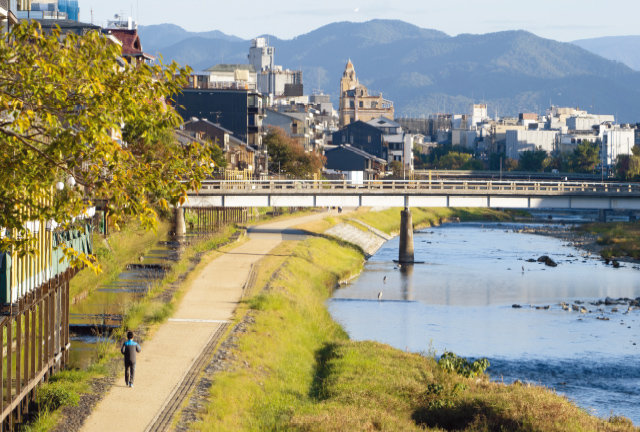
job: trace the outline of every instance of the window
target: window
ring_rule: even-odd
[[[363,108],[364,106],[364,105],[363,101],[360,101],[359,104],[359,108]]]
[[[355,108],[355,102],[352,100],[349,101],[349,106],[351,109]]]

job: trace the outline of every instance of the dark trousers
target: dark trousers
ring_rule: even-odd
[[[130,362],[125,360],[125,383],[128,384],[133,384],[134,380],[135,368],[135,362]]]

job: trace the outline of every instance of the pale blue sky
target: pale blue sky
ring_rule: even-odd
[[[440,30],[452,35],[463,33],[485,33],[505,30],[524,29],[543,37],[564,41],[603,36],[640,34],[640,0],[393,0],[186,0],[79,0],[82,21],[90,22],[93,10],[93,23],[100,24],[117,13],[136,16],[142,25],[172,23],[192,31],[218,30],[247,39],[266,33],[287,39],[335,21],[364,21],[376,18],[400,19],[422,27]]]

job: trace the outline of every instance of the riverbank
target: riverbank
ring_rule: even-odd
[[[554,237],[565,241],[570,245],[585,251],[589,255],[599,255],[605,260],[613,260],[637,264],[640,263],[640,222],[613,222],[611,223],[589,223],[578,226],[570,225],[547,224],[523,229],[523,232]]]
[[[243,322],[244,330],[236,334],[212,380],[206,412],[200,415],[200,421],[191,425],[191,430],[290,430],[313,431],[372,430],[440,430],[444,429],[485,430],[635,430],[627,419],[616,418],[607,421],[591,416],[563,398],[544,388],[519,384],[507,385],[490,382],[486,376],[470,377],[463,360],[455,360],[457,372],[450,371],[431,356],[407,353],[378,343],[352,341],[327,313],[326,302],[338,282],[349,278],[361,271],[365,259],[359,249],[329,238],[313,237],[294,245],[285,245],[271,253],[278,258],[261,262],[259,271],[270,278],[261,278],[243,307],[247,318]],[[385,217],[349,215],[384,231],[394,232],[388,217],[395,213],[399,224],[399,212],[393,208]],[[441,215],[432,213],[425,221],[442,221]],[[335,226],[340,220],[333,220],[313,227]]]
[[[144,340],[152,334],[157,326],[168,318],[182,294],[181,287],[205,253],[242,238],[237,228],[229,226],[219,232],[193,239],[185,248],[179,260],[173,264],[162,280],[141,300],[131,305],[124,313],[123,326],[110,336],[105,335],[103,341],[96,343],[95,358],[86,370],[70,369],[54,374],[49,381],[38,389],[39,411],[31,421],[20,426],[20,431],[78,431],[82,423],[111,386],[121,367],[121,358],[116,341],[121,336],[126,328],[136,329],[137,340]],[[97,252],[101,254],[103,272],[97,275],[86,268],[71,281],[76,286],[77,302],[85,301],[83,293],[114,280],[129,262],[134,262],[159,241],[166,240],[170,223],[161,222],[157,231],[149,231],[130,226],[106,240],[100,237]]]

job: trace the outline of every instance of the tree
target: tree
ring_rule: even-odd
[[[547,157],[547,152],[543,150],[539,149],[538,150],[526,151],[521,152],[519,160],[518,165],[519,170],[523,171],[534,172],[538,172],[543,171],[544,167],[544,163]]]
[[[616,174],[620,179],[627,180],[631,180],[640,179],[640,155],[633,154],[631,155],[619,155],[617,158],[615,170],[616,170]]]
[[[439,160],[439,167],[442,169],[456,170],[465,169],[462,167],[472,159],[472,155],[468,153],[454,152],[450,152],[443,156]]]
[[[404,178],[404,169],[403,165],[401,161],[391,161],[390,166],[392,173],[393,178],[400,179]]]
[[[596,167],[600,164],[599,149],[598,145],[596,143],[592,143],[584,139],[582,142],[578,144],[569,158],[569,164],[572,171],[583,173],[593,173]]]
[[[211,150],[211,158],[216,167],[221,168],[225,168],[227,165],[227,161],[222,150],[218,145],[217,143],[212,145]]]
[[[155,227],[159,209],[168,209],[170,204],[183,203],[188,189],[196,189],[210,171],[210,151],[196,144],[181,146],[172,138],[171,131],[182,121],[174,109],[164,102],[185,85],[188,71],[173,63],[167,66],[123,65],[119,47],[97,32],[91,32],[82,37],[71,34],[61,37],[59,30],[45,36],[38,23],[22,23],[0,40],[0,139],[0,227],[8,234],[0,237],[0,250],[10,250],[20,254],[33,253],[34,237],[27,227],[29,221],[55,221],[68,228],[75,216],[81,215],[97,200],[107,200],[110,220],[117,225],[127,216],[137,217],[144,227]],[[91,265],[91,260],[69,250],[69,257]],[[65,185],[64,190],[57,190],[56,185]]]
[[[324,164],[324,159],[322,155],[314,151],[306,152],[302,145],[289,136],[282,128],[272,127],[268,132],[262,143],[267,146],[270,162],[270,167],[272,172],[276,173],[280,172],[285,173],[294,178],[311,178],[315,172],[319,174]]]

